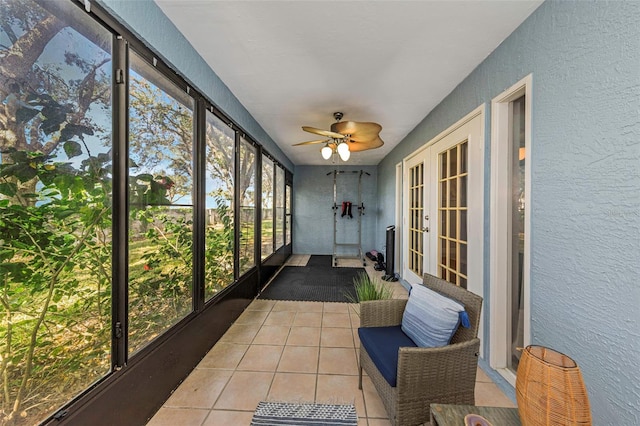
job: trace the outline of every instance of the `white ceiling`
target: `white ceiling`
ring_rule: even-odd
[[[375,165],[396,145],[450,92],[541,4],[543,0],[403,1],[279,1],[155,0],[158,5],[295,165],[326,165],[320,154],[321,145],[291,147],[294,143],[321,138],[301,130],[302,125],[329,130],[335,110],[345,113],[343,120],[376,122],[382,125],[381,137],[385,143],[381,148],[352,154],[348,164]]]

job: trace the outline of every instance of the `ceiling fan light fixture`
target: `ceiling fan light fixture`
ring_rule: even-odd
[[[338,149],[338,153],[341,159],[341,160],[345,162],[349,160],[351,152],[347,149],[341,152]]]
[[[326,160],[327,160],[332,157],[333,151],[333,150],[327,143],[321,150],[322,157]]]
[[[348,144],[346,142],[342,142],[338,144],[337,149],[338,153],[342,156],[345,155],[350,152]]]

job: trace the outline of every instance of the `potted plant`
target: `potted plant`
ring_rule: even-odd
[[[349,297],[352,303],[357,303],[365,301],[391,299],[393,296],[393,288],[376,278],[371,279],[366,272],[358,274],[353,280],[356,294],[356,299]]]

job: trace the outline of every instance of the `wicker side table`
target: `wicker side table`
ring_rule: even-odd
[[[519,426],[521,424],[517,408],[491,407],[464,405],[438,404],[431,404],[430,409],[431,426],[460,426],[464,425],[464,417],[468,414],[477,414],[484,417],[494,426]]]

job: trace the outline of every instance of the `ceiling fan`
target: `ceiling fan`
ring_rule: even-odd
[[[384,143],[379,136],[382,126],[376,123],[368,122],[340,121],[344,114],[336,111],[333,115],[336,120],[331,126],[331,130],[329,131],[307,126],[301,126],[304,131],[326,137],[325,139],[313,140],[295,144],[292,146],[298,146],[316,144],[325,144],[321,151],[323,158],[329,159],[333,153],[338,153],[343,161],[347,161],[351,152],[358,152],[381,147]]]

